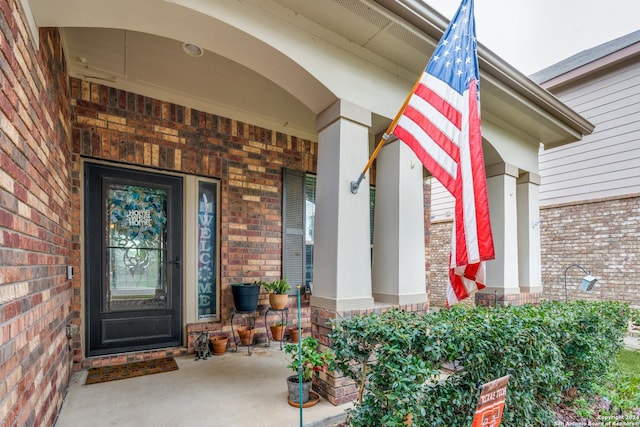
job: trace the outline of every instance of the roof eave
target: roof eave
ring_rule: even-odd
[[[559,88],[579,82],[597,73],[605,72],[610,69],[619,68],[625,64],[630,63],[637,62],[640,57],[640,42],[634,44],[579,66],[540,81],[539,84],[546,89],[550,91],[554,91]]]
[[[503,60],[489,49],[478,42],[478,57],[481,75],[484,74],[500,82],[508,89],[514,92],[518,97],[522,98],[547,114],[555,121],[559,121],[569,132],[565,143],[572,142],[572,139],[579,140],[582,136],[592,133],[595,126],[563,103],[553,95]],[[447,26],[449,21],[436,11],[419,0],[374,0],[379,4],[436,40],[440,39]],[[563,145],[556,142],[552,145]]]
[[[586,135],[593,132],[595,125],[570,108],[556,97],[503,60],[486,47],[478,43],[478,58],[481,71],[496,79],[512,90],[522,96],[528,101],[545,111],[553,117],[559,120],[565,125],[574,130],[582,135]]]

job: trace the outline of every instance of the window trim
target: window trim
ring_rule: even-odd
[[[221,184],[219,179],[190,175],[185,175],[185,182],[184,219],[185,265],[184,277],[185,281],[184,291],[185,295],[185,324],[204,323],[221,320],[220,297],[221,289],[220,238],[220,210]],[[215,315],[200,316],[198,312],[198,248],[199,244],[198,237],[198,229],[199,191],[200,183],[208,183],[216,185],[216,194],[215,227],[216,231],[215,252],[215,262],[216,270],[214,279],[216,290]]]

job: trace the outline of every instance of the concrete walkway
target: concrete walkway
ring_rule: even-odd
[[[294,372],[286,368],[290,360],[277,345],[267,349],[258,345],[251,356],[247,355],[246,348],[240,347],[237,353],[228,352],[222,356],[196,361],[193,356],[176,358],[180,370],[129,379],[89,385],[85,385],[87,371],[75,373],[55,427],[99,427],[103,426],[138,427],[152,426],[157,427],[245,427],[290,427],[301,426],[299,409],[288,405],[286,378]],[[352,405],[334,406],[322,398],[317,405],[303,409],[303,426],[329,426],[344,419],[345,410]]]
[[[627,335],[624,339],[624,347],[628,349],[633,350],[640,351],[640,338],[634,334],[634,335],[629,334],[631,335]]]

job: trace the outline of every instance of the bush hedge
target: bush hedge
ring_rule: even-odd
[[[631,320],[633,324],[640,326],[640,309],[634,308],[636,309],[631,309]]]
[[[477,401],[478,385],[505,375],[511,374],[506,400],[502,426],[547,426],[553,424],[553,405],[559,401],[563,392],[571,388],[590,390],[607,373],[622,345],[629,316],[629,305],[616,302],[545,302],[538,305],[511,306],[494,308],[460,307],[424,314],[403,312],[394,308],[380,315],[355,316],[334,321],[331,336],[336,368],[357,383],[360,392],[358,401],[348,415],[351,426],[403,426],[403,418],[412,413],[414,426],[470,426]]]

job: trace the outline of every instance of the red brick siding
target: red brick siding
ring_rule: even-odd
[[[579,285],[584,274],[577,268],[571,268],[567,273],[569,299],[600,300],[614,300],[628,302],[640,308],[640,196],[541,208],[541,245],[543,298],[564,300],[564,271],[568,265],[577,263],[600,279],[591,293],[584,293],[579,290]]]
[[[174,348],[158,349],[125,353],[121,353],[85,359],[82,361],[81,368],[86,369],[105,366],[110,366],[136,362],[140,361],[170,357],[175,357],[184,356],[188,353],[186,348],[180,347],[182,348]]]
[[[81,171],[80,158],[91,158],[215,178],[221,181],[220,213],[221,323],[205,325],[190,325],[187,331],[189,340],[193,342],[193,335],[202,330],[228,329],[233,306],[230,284],[260,280],[270,281],[281,277],[282,167],[313,172],[316,166],[317,143],[170,103],[74,78],[71,82],[72,128],[74,188],[74,241],[80,242],[80,211],[81,195],[79,179]],[[79,340],[74,346],[74,361],[81,362],[83,354]],[[80,313],[83,307],[79,298],[74,301],[74,313]],[[80,260],[80,247],[74,247],[74,255]],[[74,283],[76,295],[80,295],[80,283]],[[303,315],[307,328],[309,315],[306,311]],[[267,296],[263,295],[260,302],[267,304]],[[290,310],[290,319],[295,315],[295,310]]]
[[[0,111],[0,382],[0,418],[3,426],[52,426],[59,409],[70,378],[70,354],[64,328],[70,319],[71,292],[66,267],[70,262],[71,233],[70,140],[68,133],[69,107],[67,80],[59,34],[56,30],[41,30],[39,51],[35,50],[19,3],[14,1],[0,1]]]
[[[431,253],[430,266],[431,270],[427,272],[431,280],[428,284],[429,306],[435,308],[441,308],[446,306],[446,289],[448,281],[448,269],[451,247],[451,233],[452,221],[442,221],[431,223],[430,233],[431,237],[430,244],[430,255]],[[468,298],[459,303],[463,305],[475,305],[475,298]],[[489,295],[492,306],[495,300],[495,295]]]
[[[190,324],[187,325],[187,347],[185,350],[189,353],[194,353],[194,343],[201,332],[206,331],[212,332],[213,331],[219,332],[231,338],[233,335],[229,318],[225,318],[220,322],[214,322]],[[266,325],[264,315],[268,305],[267,299],[263,296],[258,309],[259,314],[255,320],[255,328],[254,343],[267,343],[267,334],[269,334],[268,340],[272,339],[271,335],[269,331],[269,326],[281,318],[279,312],[270,312],[266,320]],[[309,334],[313,327],[311,323],[310,310],[310,304],[301,296],[300,323],[305,336]],[[297,326],[297,320],[298,316],[297,303],[295,296],[290,296],[288,304],[288,317],[287,319],[289,327],[293,326]],[[234,329],[248,321],[237,315],[234,319]],[[229,344],[230,348],[235,348],[231,339]],[[236,339],[238,336],[237,329],[235,331]],[[234,304],[231,300],[230,304]]]
[[[429,291],[429,302],[431,307],[445,307],[446,303],[446,291],[448,272],[447,266],[448,266],[451,248],[451,233],[452,221],[440,222],[432,223],[430,231],[431,235],[431,256],[430,265],[431,269],[428,273],[431,279],[428,285]]]
[[[577,263],[601,279],[592,293],[584,293],[579,290],[579,285],[584,274],[577,268],[572,268],[566,273],[570,299],[598,300],[613,300],[629,302],[633,306],[640,306],[640,263],[638,259],[640,255],[640,196],[554,206],[541,208],[541,262],[543,291],[541,298],[564,301],[564,269],[571,264]],[[431,249],[432,253],[431,290],[431,306],[445,306],[446,264],[448,258],[451,221],[432,224]],[[521,302],[529,302],[524,295]]]
[[[316,307],[311,307],[312,336],[319,341],[320,350],[323,350],[331,346],[331,341],[328,336],[331,332],[330,323],[336,319],[343,319],[358,316],[374,314],[381,314],[393,307],[397,307],[401,310],[409,312],[425,312],[429,310],[429,303],[420,303],[395,306],[388,305],[364,310],[359,310],[343,311],[337,312]],[[314,378],[313,389],[332,404],[338,405],[353,401],[357,399],[358,390],[355,382],[341,373],[336,371],[328,371],[326,372],[320,372],[318,378]]]

